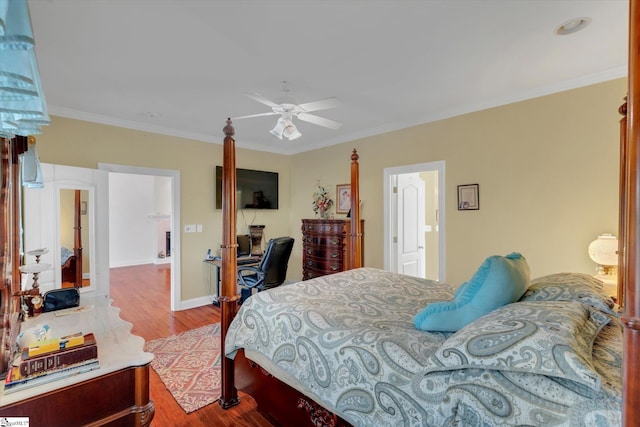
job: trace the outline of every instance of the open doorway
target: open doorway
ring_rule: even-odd
[[[388,168],[384,169],[384,269],[417,277],[445,281],[445,161],[427,163]]]
[[[108,164],[100,163],[98,168],[109,172],[110,239],[110,267],[124,266],[122,259],[129,257],[128,265],[143,264],[170,264],[171,311],[179,310],[180,298],[180,236],[179,219],[180,193],[179,171]],[[119,246],[112,233],[127,234],[132,240]],[[135,239],[135,233],[144,230],[144,236]],[[126,255],[118,251],[132,251]]]

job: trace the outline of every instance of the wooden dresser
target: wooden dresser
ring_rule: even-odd
[[[350,219],[302,219],[303,247],[303,280],[347,270],[350,268],[349,261],[349,247],[351,228]],[[364,229],[362,220],[360,228]]]
[[[30,427],[61,427],[87,425],[96,426],[149,426],[154,414],[154,404],[149,398],[149,365],[154,355],[143,351],[144,339],[131,334],[131,324],[120,318],[118,309],[110,305],[108,297],[88,297],[82,294],[81,305],[88,308],[85,312],[58,317],[52,311],[24,321],[23,328],[28,328],[37,324],[48,324],[56,337],[77,332],[94,332],[98,346],[99,369],[8,394],[0,393],[0,417],[28,417]]]

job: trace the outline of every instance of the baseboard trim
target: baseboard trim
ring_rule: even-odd
[[[178,307],[176,311],[178,311],[195,308],[212,304],[212,296],[203,296],[205,297],[200,297],[188,300],[180,301]]]

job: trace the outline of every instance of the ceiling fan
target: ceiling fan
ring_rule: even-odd
[[[339,129],[342,125],[341,123],[312,114],[310,112],[338,107],[339,103],[338,99],[333,97],[301,104],[296,104],[294,100],[288,95],[289,90],[287,82],[283,80],[282,85],[283,97],[276,102],[274,102],[256,93],[245,94],[254,100],[271,107],[272,111],[270,112],[235,117],[235,119],[241,119],[273,115],[281,115],[274,128],[269,132],[280,139],[286,138],[292,140],[299,138],[302,134],[298,130],[292,120],[294,116],[303,121],[332,129]]]

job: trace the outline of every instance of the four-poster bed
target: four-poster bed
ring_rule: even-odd
[[[581,377],[567,377],[567,365],[556,373],[512,372],[504,367],[444,367],[448,360],[441,353],[435,370],[421,371],[412,394],[389,391],[393,385],[403,388],[408,377],[395,376],[396,383],[376,383],[372,399],[340,389],[336,397],[322,387],[334,387],[329,378],[355,383],[362,382],[373,365],[392,369],[378,360],[370,360],[374,365],[349,364],[358,357],[345,357],[349,351],[363,355],[365,350],[343,347],[326,357],[314,356],[312,349],[319,341],[306,342],[313,328],[301,323],[304,316],[327,328],[336,326],[334,316],[325,318],[295,299],[289,286],[258,295],[244,304],[235,321],[238,300],[235,273],[235,161],[233,131],[229,121],[225,131],[225,201],[223,207],[224,241],[223,245],[222,338],[227,344],[226,353],[236,359],[223,358],[223,391],[220,403],[225,408],[238,403],[237,387],[252,395],[258,403],[259,410],[282,425],[350,425],[334,413],[346,414],[352,424],[376,423],[374,419],[402,421],[437,422],[440,414],[451,422],[478,422],[500,418],[507,426],[512,419],[528,419],[530,424],[562,423],[598,423],[602,425],[634,425],[639,416],[640,392],[640,275],[638,223],[640,219],[640,64],[638,60],[640,45],[640,6],[633,0],[630,4],[629,63],[629,87],[627,104],[620,109],[624,116],[621,122],[620,191],[620,265],[619,300],[625,312],[620,319],[611,312],[612,302],[587,275],[564,273],[534,280],[522,299],[492,312],[484,324],[473,322],[455,334],[428,335],[443,347],[462,332],[473,335],[476,328],[494,328],[497,315],[534,323],[524,313],[543,312],[542,321],[547,322],[557,318],[562,310],[570,310],[558,327],[565,328],[577,316],[584,315],[588,320],[578,322],[583,328],[567,332],[567,337],[579,337],[583,344],[562,343],[561,348],[584,348],[586,356],[578,352],[566,360],[586,362]],[[337,280],[343,288],[356,281],[357,285],[370,286],[370,276],[378,275],[380,284],[389,280],[388,289],[407,281],[406,277],[391,278],[387,272],[360,267],[357,254],[362,250],[360,235],[358,164],[355,150],[352,159],[352,229],[355,235],[351,242],[354,270],[291,285],[298,291],[320,293],[323,287],[338,293]],[[442,401],[433,401],[433,409],[413,405],[412,398],[425,400],[428,389],[447,397]],[[410,371],[413,359],[434,365],[434,356],[416,357],[408,352],[399,370]],[[298,359],[306,362],[314,379],[306,383],[294,375],[299,368]],[[343,340],[345,332],[341,330],[334,335],[315,334],[326,342]],[[564,360],[555,354],[551,357],[539,357],[541,365],[548,367],[550,361]],[[428,283],[441,292],[440,300],[452,299],[451,291]],[[349,366],[342,375],[329,372],[331,365]],[[304,330],[297,341],[287,341],[293,330]],[[483,408],[467,396],[473,394],[479,402],[483,394],[487,399]],[[362,301],[372,296],[383,298],[371,288],[366,295],[360,295]],[[593,332],[591,339],[582,332],[588,322]],[[383,309],[370,304],[361,306],[361,311]],[[573,300],[564,299],[576,289],[581,296]],[[429,304],[429,297],[416,293],[413,297]],[[277,340],[280,347],[266,351],[270,341]],[[265,307],[275,314],[274,319],[263,316]],[[400,307],[392,307],[401,317],[405,315]],[[464,392],[442,388],[445,383]],[[548,296],[559,290],[556,302]],[[415,292],[408,284],[401,292]],[[500,408],[516,413],[498,414]],[[320,305],[316,308],[321,313],[328,308]],[[373,340],[370,344],[374,347],[383,340]],[[347,291],[338,297],[351,298]],[[473,388],[485,391],[474,395]],[[297,310],[307,314],[296,317]],[[510,396],[502,402],[498,396]]]
[[[279,425],[305,426],[394,425],[399,422],[438,425],[453,422],[492,425],[586,423],[602,418],[607,421],[601,425],[619,426],[621,407],[621,379],[622,339],[620,322],[613,310],[614,302],[603,290],[602,283],[585,274],[552,275],[532,281],[527,292],[513,304],[506,305],[473,322],[456,334],[418,330],[411,319],[428,304],[452,300],[457,293],[450,285],[362,267],[359,254],[362,247],[359,212],[356,202],[359,198],[358,154],[351,154],[353,233],[350,239],[351,270],[273,289],[248,298],[234,317],[237,307],[235,264],[227,265],[232,294],[221,299],[225,353],[223,364],[223,392],[220,404],[226,408],[239,402],[236,387],[255,398],[259,411]],[[233,258],[236,253],[234,216],[224,214],[226,242],[221,249]],[[225,170],[233,170],[233,130],[229,121],[225,131]],[[461,349],[477,349],[478,342],[482,343],[480,362],[473,362],[475,353],[464,354]],[[541,337],[534,333],[550,329],[562,339]],[[225,190],[224,199],[234,213],[234,200],[227,200]],[[226,182],[233,188],[233,175]],[[491,338],[499,331],[499,340]],[[552,341],[554,348],[545,348]]]

